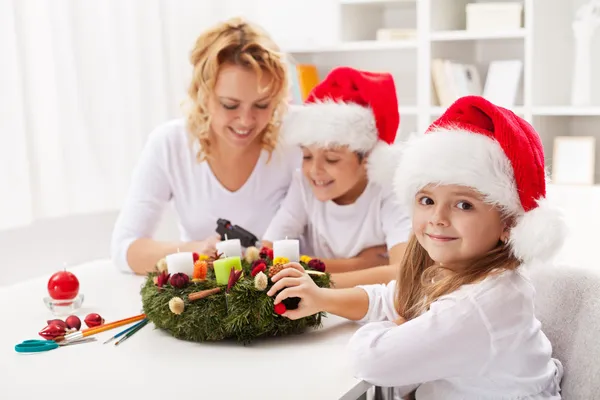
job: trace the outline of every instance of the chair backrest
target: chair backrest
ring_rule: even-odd
[[[536,289],[536,315],[542,324],[542,329],[553,345],[553,356],[561,361],[564,367],[564,375],[561,385],[563,398],[567,400],[576,399],[596,399],[600,393],[600,262],[597,270],[569,267],[544,267],[529,269],[528,274]]]

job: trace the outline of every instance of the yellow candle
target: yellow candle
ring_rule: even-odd
[[[223,259],[215,260],[213,263],[217,284],[222,285],[227,285],[229,278],[230,273],[232,268],[238,270],[242,269],[241,261],[241,257],[229,257]]]

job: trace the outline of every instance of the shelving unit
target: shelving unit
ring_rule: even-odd
[[[484,0],[318,0],[305,0],[318,8],[317,14],[312,9],[310,34],[305,28],[293,35],[286,31],[287,38],[293,37],[293,45],[284,48],[296,61],[315,64],[322,78],[334,67],[344,65],[365,69],[389,71],[394,76],[397,86],[401,117],[398,139],[402,140],[415,132],[422,132],[446,110],[437,103],[430,72],[433,58],[443,58],[476,65],[484,85],[490,61],[520,59],[523,63],[519,92],[513,111],[534,125],[540,134],[545,150],[548,169],[552,167],[553,140],[556,136],[575,135],[594,135],[600,144],[600,73],[593,82],[594,106],[578,108],[570,106],[573,42],[571,24],[576,10],[585,0],[520,0],[524,10],[522,27],[516,30],[489,33],[467,31],[465,5]],[[414,37],[404,40],[377,41],[377,31],[381,28],[396,28],[414,30]],[[593,70],[600,71],[600,32],[594,44]],[[600,184],[600,152],[597,148],[596,182]]]

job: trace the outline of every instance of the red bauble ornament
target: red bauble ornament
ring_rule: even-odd
[[[48,340],[53,340],[57,338],[57,337],[64,336],[66,333],[66,328],[61,326],[58,324],[49,324],[39,332],[39,335]]]
[[[284,314],[287,310],[286,306],[281,302],[274,306],[274,312],[279,315],[280,315]]]
[[[79,330],[81,326],[81,321],[77,316],[73,315],[71,315],[65,321],[68,328],[71,329]]]
[[[51,298],[57,300],[69,300],[73,299],[78,295],[79,289],[79,281],[75,275],[65,270],[57,272],[50,277],[47,286],[48,292]]]
[[[48,320],[47,323],[49,325],[56,325],[66,330],[68,327],[64,320],[58,319],[54,319],[52,320]]]
[[[88,314],[85,318],[84,321],[89,328],[90,328],[102,325],[104,322],[104,320],[99,314],[95,313],[90,313],[92,314]]]

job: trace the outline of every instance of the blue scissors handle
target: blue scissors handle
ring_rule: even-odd
[[[58,348],[59,344],[53,341],[49,340],[26,340],[21,343],[15,346],[15,351],[21,353],[31,353],[42,352],[52,350]]]

